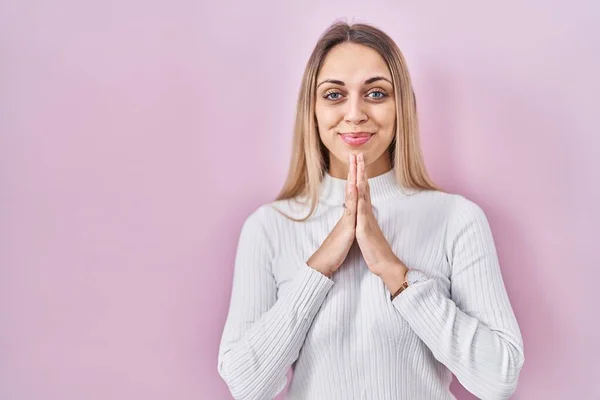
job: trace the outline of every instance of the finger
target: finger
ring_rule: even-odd
[[[349,167],[347,185],[347,190],[351,191],[351,193],[355,192],[356,190],[356,174],[357,176],[356,167],[356,158],[351,152],[349,155]]]
[[[367,204],[366,199],[360,196],[358,196],[357,203],[357,215],[364,216],[366,216],[366,212],[367,210],[366,206]]]
[[[367,204],[371,204],[370,187],[369,183],[368,178],[365,178],[366,184],[366,201],[369,203]]]
[[[363,183],[364,181],[363,188],[364,192],[363,195],[365,199],[370,205],[371,201],[370,192],[370,187],[367,173],[366,172],[366,167],[363,153],[361,153],[360,156],[363,167],[362,168],[364,177],[363,178]]]
[[[345,215],[352,216],[356,214],[357,206],[357,193],[356,186],[352,184],[348,184],[348,190],[346,191],[345,202]]]
[[[366,178],[364,162],[364,157],[361,152],[357,157],[357,178],[358,196],[362,199],[365,195],[365,184]]]
[[[360,152],[357,156],[357,182],[358,196],[362,198],[362,194],[363,174],[364,174],[363,169],[363,165],[361,162],[361,156]]]
[[[349,175],[348,182],[352,184],[352,185],[356,185],[357,171],[357,163],[356,156],[351,153],[349,155],[350,164],[349,169]]]
[[[348,155],[348,161],[349,167],[348,167],[347,186],[348,189],[348,186],[351,182],[351,174],[352,170],[351,166],[353,161],[353,155],[354,154],[350,153]]]
[[[349,161],[350,165],[349,167],[348,178],[346,186],[346,199],[345,203],[346,207],[346,215],[352,215],[356,213],[356,209],[357,205],[356,200],[357,200],[356,175],[356,159],[354,155],[350,153],[349,156]]]

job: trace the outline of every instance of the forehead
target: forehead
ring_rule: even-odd
[[[391,80],[391,75],[385,61],[377,51],[369,47],[363,45],[352,43],[343,43],[331,49],[325,58],[318,74],[318,78],[327,79],[338,79],[349,82],[356,81],[362,81],[374,76],[381,76],[386,77]]]

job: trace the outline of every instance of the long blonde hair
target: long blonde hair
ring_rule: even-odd
[[[286,215],[290,219],[300,222],[307,220],[314,212],[318,204],[319,186],[324,175],[329,168],[329,153],[319,137],[315,116],[316,82],[317,76],[323,61],[330,50],[335,46],[342,43],[354,43],[367,46],[377,51],[384,59],[391,73],[396,104],[396,114],[395,135],[389,148],[390,160],[395,170],[397,182],[406,188],[443,191],[428,177],[420,146],[416,101],[408,69],[402,53],[394,41],[385,33],[376,27],[362,23],[349,24],[345,22],[336,22],[329,27],[319,39],[308,61],[303,76],[297,106],[291,159],[287,178],[276,200],[294,199],[298,196],[307,196],[310,203],[310,211],[306,217],[299,219]]]

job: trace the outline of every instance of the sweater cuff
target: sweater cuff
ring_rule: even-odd
[[[286,297],[291,301],[293,309],[297,310],[297,315],[302,318],[309,319],[313,318],[317,312],[334,282],[326,276],[312,268],[305,263],[303,263],[293,279]]]
[[[436,300],[438,296],[435,280],[430,278],[426,281],[408,287],[398,296],[391,302],[404,318],[411,323],[421,320],[428,320],[429,323],[435,323],[435,318],[423,318],[427,315],[428,317],[432,310],[436,310],[438,303]],[[429,325],[430,329],[437,329],[442,327],[434,327]]]

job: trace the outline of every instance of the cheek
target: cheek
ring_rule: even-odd
[[[326,113],[320,112],[316,114],[317,124],[321,132],[322,131],[326,131],[329,127],[328,117]]]
[[[330,107],[317,103],[315,109],[315,113],[320,130],[321,129],[330,129],[336,126],[339,120],[339,111],[334,107]]]
[[[374,110],[372,116],[379,128],[380,140],[382,144],[389,145],[391,142],[395,134],[394,129],[396,117],[395,114],[395,106],[394,102],[389,104],[381,105]]]
[[[319,137],[325,147],[331,152],[336,153],[339,145],[337,142],[337,135],[334,135],[332,131],[337,127],[339,120],[333,107],[319,107],[317,103],[315,110],[315,113]]]
[[[326,142],[327,138],[326,132],[327,134],[328,128],[327,117],[323,110],[318,107],[316,107],[315,111],[315,115],[318,132],[319,136],[323,142]]]
[[[384,105],[380,105],[372,110],[372,117],[381,128],[386,129],[392,129],[394,125],[395,119],[395,104],[392,102]]]

